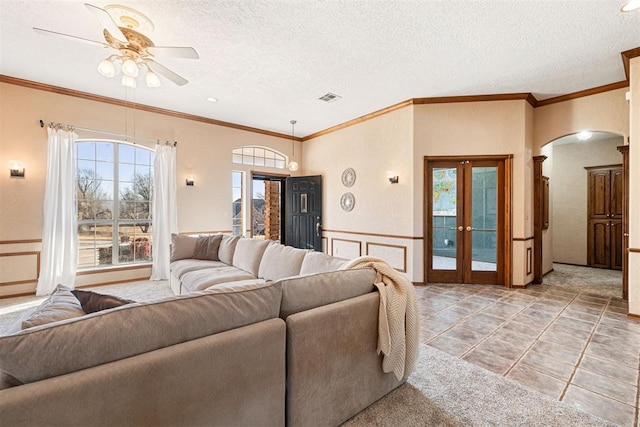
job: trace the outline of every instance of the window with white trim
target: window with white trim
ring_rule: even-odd
[[[239,164],[261,166],[270,167],[280,169],[284,169],[287,163],[287,159],[283,154],[265,147],[251,146],[245,146],[233,149],[232,154],[233,163]]]
[[[153,173],[154,151],[147,148],[123,142],[99,140],[86,140],[76,142],[76,193],[78,228],[78,268],[96,268],[109,266],[147,262],[152,261],[152,217],[151,206],[153,190]]]
[[[244,225],[243,195],[243,177],[244,173],[240,171],[232,171],[232,234],[237,236],[239,235],[243,235]]]

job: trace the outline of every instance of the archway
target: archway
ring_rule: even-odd
[[[546,158],[542,165],[542,174],[549,179],[549,223],[548,228],[541,230],[542,248],[542,272],[546,279],[542,283],[549,283],[557,279],[569,284],[581,283],[595,293],[601,292],[610,296],[623,297],[622,274],[609,271],[610,266],[600,269],[589,270],[592,242],[589,218],[588,181],[589,169],[600,168],[618,168],[622,170],[623,156],[617,148],[624,145],[624,136],[616,133],[600,131],[571,133],[550,141],[542,147],[541,152]],[[619,228],[615,228],[618,224],[603,217],[602,230],[610,230],[604,226],[609,226],[622,236],[628,230],[623,228],[621,212]],[[597,282],[608,284],[609,288],[597,287]]]

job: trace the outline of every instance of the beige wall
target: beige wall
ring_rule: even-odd
[[[531,107],[524,101],[496,101],[477,103],[432,104],[407,107],[308,141],[304,143],[303,161],[305,174],[324,174],[324,223],[329,251],[338,256],[350,256],[369,253],[382,255],[397,268],[404,269],[413,282],[423,282],[423,206],[424,156],[487,155],[514,155],[514,224],[519,225],[513,236],[526,237],[532,234],[530,217],[531,201],[525,194],[524,188],[531,185],[530,177],[525,176],[530,170],[531,150],[525,148],[525,141],[532,141],[532,127],[526,128],[525,122],[532,117]],[[339,196],[346,191],[354,192],[357,207],[347,214],[339,208]],[[526,283],[523,247],[516,256],[514,277],[519,285]],[[347,167],[353,167],[359,176],[352,189],[343,188],[339,175]],[[393,170],[400,175],[400,184],[391,185],[385,178],[386,170]],[[406,261],[406,269],[400,261],[402,255]]]
[[[325,237],[328,252],[341,257],[349,257],[368,254],[383,257],[394,267],[405,271],[412,281],[422,282],[422,262],[416,262],[415,246],[421,246],[421,234],[416,234],[414,229],[415,215],[413,148],[413,107],[405,107],[373,119],[303,142],[303,170],[306,175],[323,174],[323,200]],[[342,185],[341,174],[348,166],[355,170],[357,177],[354,185],[349,188]],[[340,208],[340,197],[349,191],[355,196],[355,205],[352,211],[346,212]],[[399,177],[399,184],[391,184],[386,177],[386,171],[394,171]]]
[[[553,208],[553,213],[550,217],[550,229],[553,234],[553,242],[552,253],[554,262],[582,265],[587,265],[587,214],[588,190],[587,179],[588,173],[586,167],[622,164],[622,154],[615,148],[623,143],[622,136],[609,139],[579,143],[561,144],[552,143],[552,156],[544,162],[544,166],[549,165],[552,169],[549,174],[552,191],[551,204]]]
[[[142,111],[8,84],[0,83],[0,172],[0,209],[0,255],[14,259],[11,254],[39,251],[43,222],[43,201],[46,167],[46,148],[47,132],[37,124],[39,119],[72,124],[77,126],[124,134],[133,135],[135,121],[135,135],[154,139],[177,140],[178,212],[179,231],[194,232],[231,230],[231,170],[262,170],[258,167],[231,164],[231,149],[244,145],[257,145],[270,147],[287,155],[291,155],[291,140]],[[78,277],[78,285],[148,276],[149,268],[135,271],[127,270],[112,274],[82,275]],[[9,179],[9,160],[20,160],[26,167],[26,179]],[[29,274],[16,271],[2,278],[3,282],[26,281],[25,275],[33,280],[33,255],[29,260]],[[35,281],[17,286],[0,286],[0,294],[29,292],[35,289]],[[183,180],[191,174],[195,179],[195,187],[186,187]],[[79,137],[104,136],[77,130]],[[301,152],[301,143],[296,143],[296,155]],[[271,172],[285,173],[289,171],[271,169]],[[138,142],[152,148],[154,143]],[[29,243],[16,243],[24,240],[37,240]]]
[[[526,272],[526,243],[522,239],[532,236],[530,192],[525,194],[525,188],[530,185],[531,152],[526,146],[527,140],[527,113],[529,104],[522,100],[516,101],[498,101],[419,105],[415,107],[414,165],[416,186],[414,194],[417,200],[423,200],[423,156],[491,155],[513,155],[513,190],[512,194],[513,220],[513,237],[520,240],[514,242],[513,253],[513,284],[521,286],[529,282]],[[416,233],[422,236],[423,228],[422,205],[415,205]]]
[[[621,89],[533,109],[525,100],[416,105],[403,108],[296,145],[302,175],[322,174],[324,181],[324,219],[326,251],[339,256],[370,254],[383,257],[415,282],[423,282],[423,157],[430,156],[508,154],[513,156],[513,285],[524,285],[532,279],[526,272],[526,252],[533,234],[532,215],[532,155],[540,154],[543,145],[556,138],[585,129],[614,132],[626,136],[629,131],[628,105],[624,100],[625,89]],[[7,167],[10,159],[21,160],[27,168],[27,179],[0,178],[0,255],[38,251],[43,219],[42,208],[46,154],[46,130],[36,125],[39,118],[120,133],[125,133],[132,134],[133,122],[138,136],[178,141],[178,214],[180,232],[191,232],[230,230],[231,170],[249,171],[261,168],[233,165],[230,160],[230,149],[242,145],[262,145],[290,154],[291,140],[130,109],[7,84],[0,84],[0,165]],[[126,270],[113,274],[86,275],[78,278],[81,284],[128,279],[148,274],[147,270]],[[340,175],[346,167],[353,167],[358,175],[355,185],[349,189],[342,186]],[[340,195],[348,191],[354,194],[356,203],[353,212],[343,212],[339,206]],[[0,287],[0,294],[32,291],[34,284],[15,287]],[[400,184],[390,184],[384,175],[391,169],[400,176]],[[195,176],[195,187],[183,186],[184,177]],[[22,278],[24,271],[11,271],[2,277]],[[551,247],[552,239],[545,233],[544,248]],[[36,256],[27,255],[32,265]],[[545,252],[545,266],[550,262]]]
[[[535,155],[539,154],[539,149],[546,144],[560,137],[585,130],[609,132],[624,136],[625,142],[629,133],[629,106],[625,99],[625,94],[628,89],[623,88],[540,107],[534,109],[534,134],[535,142],[534,147]]]

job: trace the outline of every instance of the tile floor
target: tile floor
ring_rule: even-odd
[[[421,317],[421,338],[424,343],[508,378],[595,415],[623,426],[637,426],[638,388],[640,353],[640,322],[627,317],[627,303],[620,298],[582,291],[573,287],[568,288],[543,284],[515,290],[483,285],[431,285],[416,287]]]

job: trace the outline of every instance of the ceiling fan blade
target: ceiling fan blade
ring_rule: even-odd
[[[124,43],[128,43],[128,39],[124,35],[119,28],[107,11],[103,9],[92,5],[85,2],[85,7],[90,11],[103,27],[105,29],[116,39]]]
[[[147,48],[148,52],[152,54],[155,57],[163,58],[167,57],[171,57],[189,59],[199,59],[199,56],[195,49],[191,47],[183,47],[161,46],[155,46]]]
[[[91,40],[83,38],[62,33],[52,31],[38,28],[34,27],[34,31],[39,34],[46,35],[50,35],[57,36],[70,39],[76,41],[83,42],[88,44],[97,45],[109,48],[110,46],[104,43]]]
[[[148,59],[146,61],[151,70],[161,75],[170,80],[176,84],[182,86],[188,83],[188,81],[179,75],[160,64],[152,60]]]

